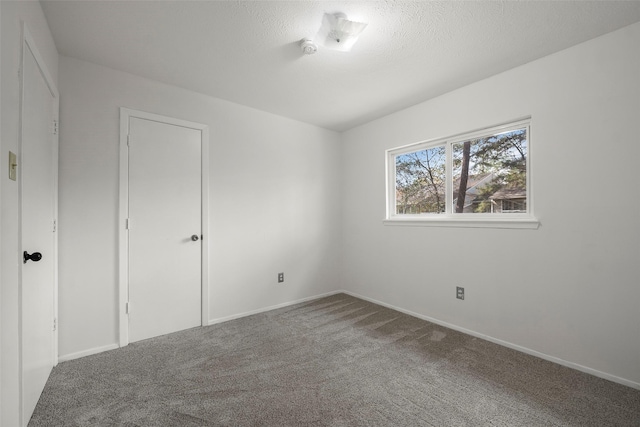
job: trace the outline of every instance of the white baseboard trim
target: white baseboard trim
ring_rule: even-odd
[[[100,347],[96,347],[78,352],[58,356],[58,361],[61,362],[77,359],[79,358],[96,354],[106,351],[113,350],[119,348],[119,345],[116,343]]]
[[[452,329],[493,343],[561,365],[598,377],[630,387],[636,389],[640,389],[640,383],[623,378],[568,361],[533,350],[529,348],[498,339],[484,334],[448,323],[431,317],[420,314],[370,298],[348,291],[341,291],[335,293],[344,293],[360,299],[398,311],[420,319],[428,321],[450,329]]]
[[[636,389],[640,389],[640,383],[626,379],[552,356],[515,344],[443,321],[389,304],[347,290],[338,290],[297,300],[266,307],[251,311],[216,319],[210,319],[207,325],[213,325],[293,305],[325,297],[342,293],[415,317],[454,330],[530,355],[598,377]],[[119,348],[118,343],[93,348],[75,353],[59,356],[58,361],[63,362]]]
[[[216,324],[260,313],[301,303],[341,293],[347,293],[343,291],[338,290],[301,299],[276,305],[263,308],[252,311],[217,319],[209,320],[208,325]],[[58,362],[62,362],[77,359],[83,357],[88,356],[115,349],[120,348],[119,344],[116,343],[108,345],[89,349],[78,352],[58,356]]]
[[[210,319],[207,325],[212,325],[222,323],[233,320],[269,311],[309,301],[325,297],[341,293],[348,293],[339,289],[338,291],[334,291],[293,301],[283,303],[276,305],[266,307],[251,311],[245,312],[238,314],[224,317],[216,319]]]

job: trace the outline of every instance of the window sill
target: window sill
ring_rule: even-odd
[[[394,217],[383,220],[383,225],[396,226],[416,226],[439,227],[466,228],[484,228],[507,229],[537,229],[540,224],[538,220],[532,217],[520,218],[508,217],[510,218],[495,218],[491,217],[475,218],[460,218],[444,217],[440,216],[436,217],[412,216],[408,217]]]

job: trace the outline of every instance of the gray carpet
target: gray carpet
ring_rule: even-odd
[[[640,426],[640,391],[541,360],[344,294],[340,294],[212,326],[185,331],[132,344],[127,347],[59,364],[53,371],[29,425],[36,426],[601,426]]]

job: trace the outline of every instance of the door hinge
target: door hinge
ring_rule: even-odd
[[[51,231],[56,232],[57,230],[57,222],[54,218],[53,223],[53,230]]]
[[[130,230],[131,228],[131,219],[129,218],[126,219],[126,223],[125,225],[127,230]]]
[[[127,138],[127,146],[130,146],[130,136],[128,133]]]
[[[53,120],[53,124],[52,131],[53,135],[57,135],[58,133],[58,122],[57,120]]]
[[[126,314],[129,314],[131,311],[131,306],[130,302],[127,302],[125,308]]]
[[[57,318],[54,318],[53,321],[53,331],[56,331],[57,329]]]

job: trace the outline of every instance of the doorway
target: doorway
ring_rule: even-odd
[[[208,134],[206,126],[181,120],[123,108],[121,112],[120,261],[120,345],[207,324],[208,320],[208,238],[207,234],[208,202]]]
[[[58,112],[58,93],[42,58],[27,28],[23,25],[23,41],[21,75],[21,126],[19,148],[19,237],[22,262],[19,272],[20,342],[20,413],[22,425],[27,425],[52,370],[57,363],[57,244],[56,229],[57,208]]]

